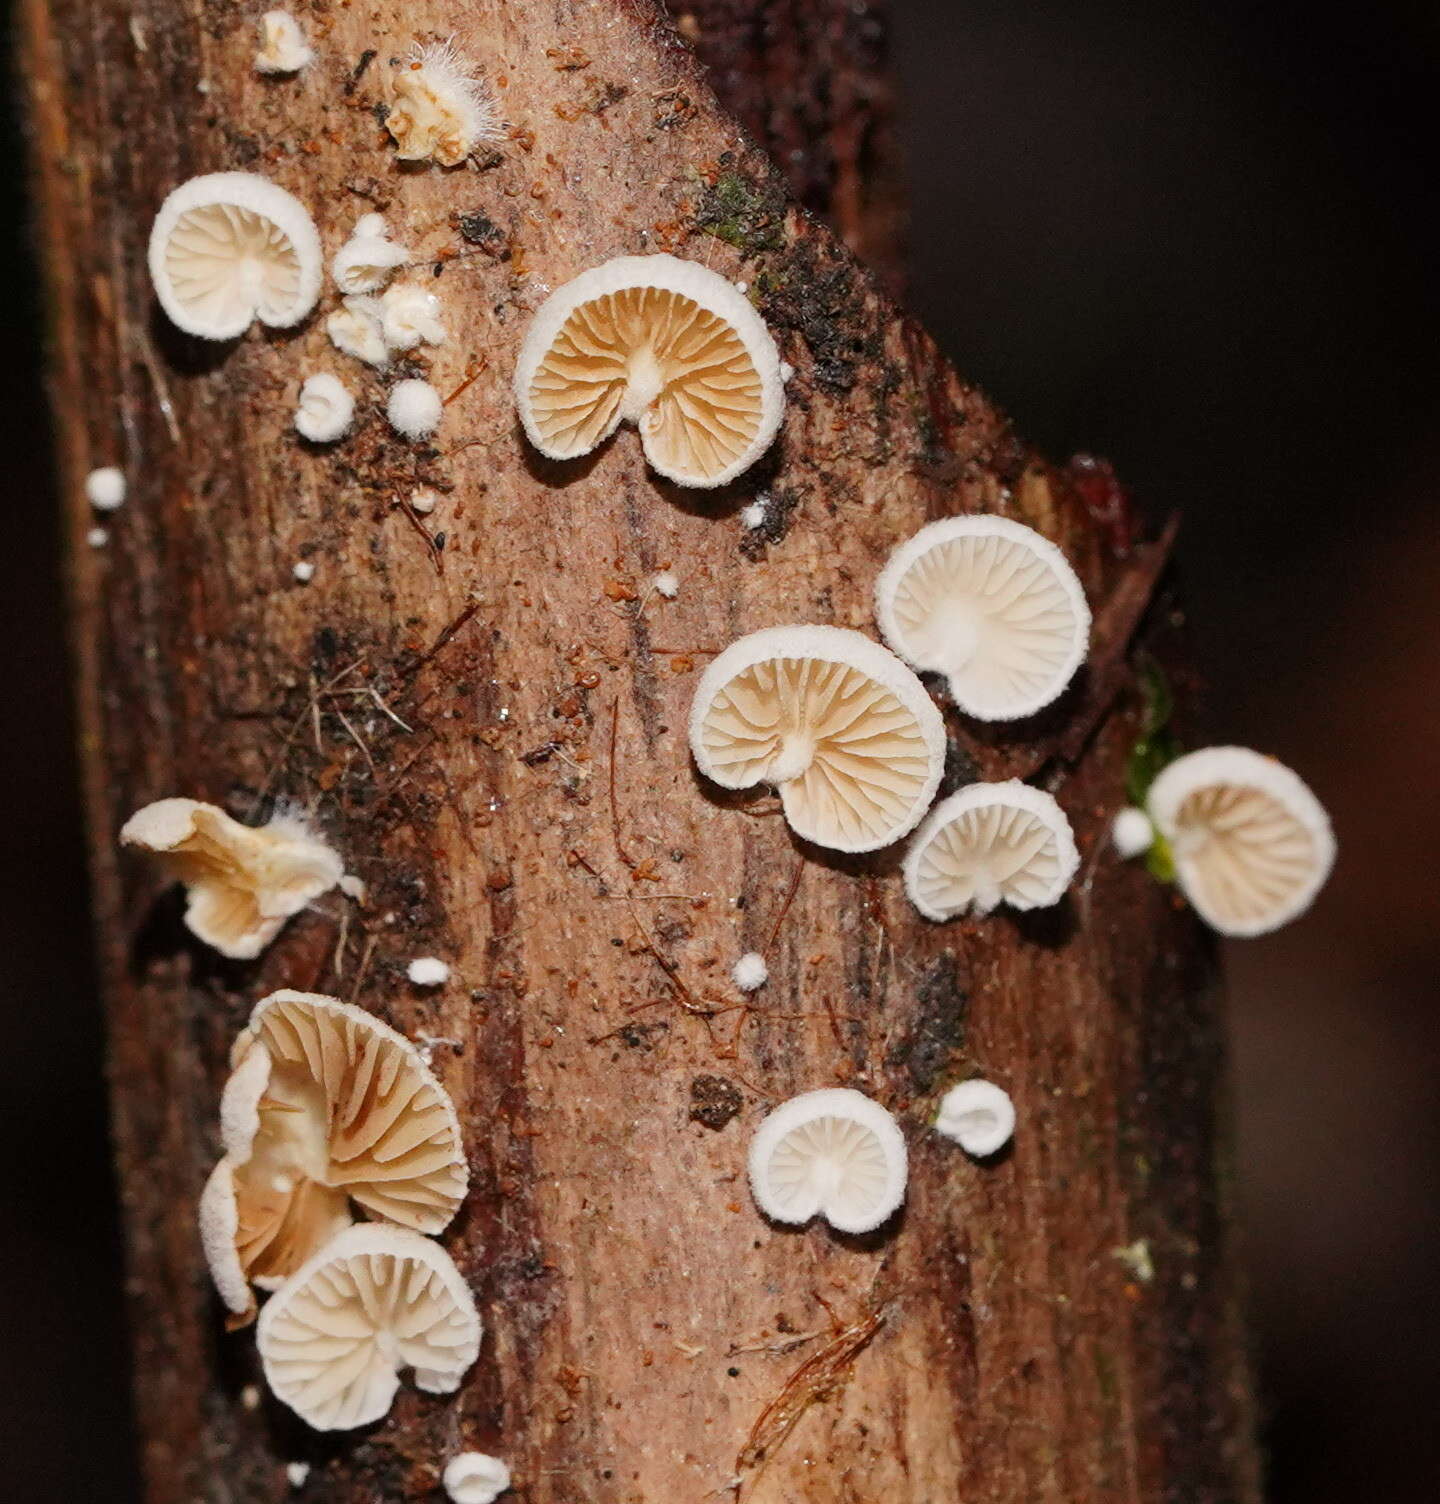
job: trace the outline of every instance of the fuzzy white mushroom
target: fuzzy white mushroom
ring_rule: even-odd
[[[391,355],[384,339],[382,312],[379,299],[365,294],[355,294],[343,298],[341,307],[331,312],[325,322],[326,333],[337,350],[376,368],[385,367]]]
[[[293,1461],[287,1464],[285,1469],[287,1481],[292,1488],[301,1488],[307,1482],[311,1472],[311,1464],[301,1461]]]
[[[355,405],[353,396],[340,380],[331,373],[316,373],[306,378],[301,387],[293,425],[303,438],[315,443],[329,443],[338,440],[350,429],[354,417]]]
[[[1296,918],[1308,908],[1327,879],[1335,858],[1335,841],[1329,817],[1307,785],[1287,767],[1248,748],[1214,747],[1183,755],[1165,767],[1152,784],[1147,799],[1148,813],[1169,847],[1180,886],[1195,909],[1214,929],[1231,936],[1251,936],[1267,933]]]
[[[851,1088],[831,1088],[806,1093],[787,1101],[764,1118],[751,1143],[748,1172],[755,1200],[766,1217],[785,1223],[802,1224],[819,1214],[838,1231],[863,1234],[879,1226],[893,1214],[904,1199],[908,1171],[905,1141],[896,1120],[883,1106]]]
[[[972,784],[938,804],[916,836],[903,864],[906,892],[920,913],[939,922],[966,911],[987,915],[1003,902],[1018,911],[1053,905],[1063,896],[1078,868],[1078,853],[1067,817],[1050,794],[1017,781]]]
[[[296,561],[292,568],[292,576],[299,583],[304,584],[308,583],[314,578],[316,567],[313,562],[306,560]]]
[[[391,1407],[402,1369],[412,1369],[416,1386],[431,1394],[454,1391],[478,1355],[482,1329],[474,1298],[449,1256],[438,1243],[407,1228],[364,1223],[342,1231],[283,1284],[261,1311],[256,1338],[265,1376],[273,1393],[315,1430],[353,1429],[382,1418]]]
[[[740,518],[743,527],[748,531],[753,531],[759,528],[765,523],[767,515],[766,502],[758,499],[748,505],[741,511]]]
[[[342,294],[353,295],[373,293],[384,287],[397,268],[405,264],[409,257],[408,249],[391,239],[384,217],[370,212],[358,220],[350,237],[336,254],[331,263],[332,276]]]
[[[97,550],[102,549],[108,544],[109,536],[107,529],[97,526],[87,529],[86,542],[91,548]]]
[[[533,317],[513,378],[518,412],[530,442],[550,459],[571,459],[591,452],[625,420],[638,426],[646,459],[658,473],[685,486],[722,486],[750,467],[771,445],[784,413],[784,390],[775,343],[755,308],[731,283],[701,264],[659,254],[618,258],[585,272],[553,293]]]
[[[407,968],[407,977],[413,986],[434,987],[444,985],[449,979],[452,970],[447,963],[437,957],[423,956],[411,960]]]
[[[887,649],[856,632],[821,625],[771,628],[740,639],[718,656],[702,677],[691,708],[690,746],[700,771],[724,788],[737,789],[767,782],[777,787],[788,823],[803,838],[833,849],[856,853],[881,848],[901,838],[919,822],[935,793],[943,769],[946,741],[942,718],[919,679]]]
[[[509,1468],[501,1459],[478,1452],[466,1452],[451,1458],[442,1474],[443,1487],[454,1504],[492,1504],[511,1487],[511,1476]]]
[[[125,475],[118,467],[108,466],[92,470],[86,477],[84,488],[87,500],[97,511],[108,512],[118,509],[126,500],[127,488]]]
[[[1127,860],[1143,854],[1152,846],[1155,834],[1153,823],[1143,809],[1128,807],[1116,814],[1111,827],[1111,840],[1120,857]]]
[[[202,941],[233,959],[253,959],[265,949],[288,919],[338,883],[345,870],[338,856],[303,819],[288,811],[277,814],[264,827],[246,827],[215,806],[185,798],[167,798],[146,806],[131,817],[120,833],[121,844],[137,846],[156,855],[167,873],[187,888],[186,926]]]
[[[971,1079],[957,1084],[948,1090],[941,1102],[935,1126],[940,1133],[958,1143],[969,1154],[977,1158],[986,1158],[998,1152],[1012,1138],[1016,1120],[1014,1105],[1008,1093],[994,1083],[979,1079]]]
[[[737,988],[745,993],[756,991],[768,981],[768,967],[762,955],[757,952],[747,952],[738,959],[732,969],[732,980]]]
[[[410,282],[391,285],[380,297],[382,333],[389,351],[408,351],[423,343],[438,345],[444,341],[445,333],[440,317],[440,298],[422,286]]]
[[[950,517],[930,524],[896,548],[876,584],[876,609],[882,634],[893,649],[916,668],[945,674],[954,703],[965,713],[986,720],[1012,720],[1032,715],[1057,698],[1073,678],[1088,649],[1090,614],[1081,585],[1064,554],[1038,532],[1010,519],[986,515]]]
[[[314,53],[307,43],[300,25],[292,15],[282,10],[270,10],[260,18],[259,27],[261,45],[254,58],[254,66],[257,72],[269,75],[288,75],[299,71],[314,61]]]
[[[387,404],[387,416],[393,429],[402,436],[414,440],[430,437],[439,426],[443,413],[443,402],[437,389],[428,382],[412,378],[400,381],[391,390]]]
[[[271,1290],[352,1220],[351,1202],[372,1216],[429,1233],[443,1231],[463,1198],[469,1175],[454,1105],[416,1046],[363,1009],[324,996],[281,990],[259,1003],[231,1051],[232,1073],[222,1098],[221,1125],[225,1154],[201,1197],[201,1238],[217,1287],[229,1308],[242,1318],[254,1309],[249,1284]]]
[[[492,95],[468,61],[459,55],[451,42],[415,48],[401,63],[393,78],[391,103],[385,122],[401,160],[432,160],[442,166],[453,167],[462,163],[477,146],[499,140],[504,135]]]
[[[418,488],[411,492],[409,499],[409,504],[412,510],[422,516],[432,514],[438,504],[438,498],[435,492],[425,488]]]
[[[651,584],[654,591],[665,599],[669,600],[674,599],[678,596],[680,585],[679,579],[675,573],[667,570],[659,572],[652,577]]]
[[[272,327],[291,327],[312,310],[320,292],[323,264],[320,241],[310,214],[295,196],[259,175],[245,172],[222,172],[194,178],[175,189],[162,204],[151,232],[147,262],[155,292],[167,316],[184,332],[214,340],[227,340],[242,334],[255,318]]]

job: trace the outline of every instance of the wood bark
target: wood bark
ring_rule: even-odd
[[[294,81],[255,75],[253,16],[221,0],[26,0],[24,24],[43,250],[53,303],[52,380],[70,529],[76,653],[147,1498],[157,1503],[280,1499],[286,1461],[310,1463],[307,1499],[432,1499],[444,1460],[465,1447],[505,1456],[525,1504],[703,1501],[1234,1501],[1256,1497],[1244,1373],[1215,1132],[1220,1050],[1213,952],[1169,895],[1106,849],[1138,716],[1129,662],[1162,555],[1022,442],[788,187],[710,84],[771,143],[805,142],[800,192],[878,256],[894,230],[894,196],[867,194],[863,141],[883,139],[885,86],[850,4],[695,3],[673,24],[647,0],[314,5],[300,11],[320,61]],[[951,777],[1032,775],[1056,791],[1078,829],[1083,873],[1063,907],[1037,917],[928,925],[905,902],[894,851],[852,860],[798,847],[767,797],[719,797],[692,773],[683,728],[697,669],[739,633],[794,619],[873,629],[870,589],[889,548],[929,518],[980,509],[1039,525],[1075,559],[1098,613],[1091,668],[1052,716],[982,735],[952,717]],[[226,1335],[193,1229],[195,1198],[217,1152],[216,1107],[229,1043],[256,999],[283,985],[351,997],[433,1047],[466,1126],[474,1188],[444,1241],[477,1292],[488,1332],[480,1362],[450,1399],[402,1391],[387,1421],[357,1435],[312,1436],[274,1401],[244,1402],[259,1373],[250,1335]],[[663,248],[748,283],[795,370],[782,440],[760,468],[720,495],[683,492],[648,475],[632,431],[576,465],[542,462],[518,435],[507,379],[527,319],[547,290],[608,256]],[[143,260],[153,208],[184,177],[224,167],[263,171],[306,201],[332,251],[361,212],[383,209],[444,302],[447,344],[404,363],[451,395],[434,445],[399,443],[383,422],[383,383],[330,350],[319,320],[214,348],[180,337],[156,311]],[[308,806],[369,890],[361,907],[335,894],[293,922],[257,964],[224,963],[189,939],[153,868],[116,854],[116,829],[144,801],[183,792],[258,819],[282,797]],[[913,1152],[908,1204],[894,1224],[865,1239],[767,1226],[744,1184],[744,1148],[762,1112],[794,1092],[841,1081],[863,1087],[899,1113]],[[399,167],[377,117],[392,64],[412,43],[455,33],[491,77],[512,131],[456,172]],[[979,1167],[926,1126],[945,1085],[978,1069],[1013,1092],[1022,1124],[1010,1154]],[[289,426],[301,377],[334,369],[363,394],[357,432],[320,451]],[[83,475],[118,460],[132,485],[103,550],[87,547]],[[767,954],[770,985],[744,1004],[727,970],[748,949]],[[437,993],[409,987],[404,966],[421,953],[450,960],[453,981]],[[403,502],[422,483],[443,497],[423,519]],[[681,578],[673,603],[647,588],[661,567]],[[761,528],[738,520],[756,494],[768,498]]]

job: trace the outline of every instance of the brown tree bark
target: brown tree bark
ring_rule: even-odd
[[[864,140],[883,139],[884,85],[865,46],[795,47],[795,35],[854,40],[856,8],[839,0],[690,4],[676,29],[650,0],[315,5],[301,12],[321,59],[296,81],[254,75],[252,18],[229,5],[27,0],[24,17],[44,253],[54,305],[52,377],[69,513],[75,639],[146,1484],[152,1501],[280,1499],[287,1460],[313,1464],[304,1497],[346,1502],[436,1497],[439,1467],[466,1446],[507,1457],[525,1504],[700,1501],[1236,1501],[1256,1498],[1244,1372],[1214,1132],[1220,1055],[1213,953],[1188,917],[1104,842],[1137,726],[1130,655],[1163,557],[1034,454],[897,309],[723,109],[685,37],[720,65],[712,78],[770,142],[805,141],[799,188],[859,245],[883,253],[894,200],[866,197]],[[1083,683],[1044,721],[982,735],[952,717],[953,777],[1031,775],[1059,793],[1083,847],[1082,875],[1064,908],[1034,919],[925,924],[903,898],[894,851],[851,860],[799,849],[765,798],[719,799],[692,774],[683,727],[697,667],[741,632],[796,619],[873,629],[869,591],[888,550],[927,518],[983,508],[1029,520],[1064,545],[1098,612],[1093,658]],[[488,1333],[481,1359],[456,1397],[402,1392],[386,1422],[358,1435],[312,1436],[274,1402],[243,1402],[258,1372],[250,1335],[226,1335],[193,1232],[195,1197],[217,1152],[216,1109],[229,1042],[255,1000],[282,984],[352,997],[412,1035],[426,1034],[467,1129],[474,1188],[445,1242],[478,1294]],[[718,497],[657,484],[629,432],[580,465],[541,462],[518,436],[507,381],[525,321],[546,290],[610,255],[664,248],[748,282],[795,371],[784,434],[764,467]],[[433,447],[400,444],[384,425],[382,382],[343,368],[319,324],[201,348],[157,314],[143,263],[150,217],[166,190],[195,172],[234,167],[262,170],[306,201],[332,251],[360,213],[380,207],[425,260],[452,338],[419,366],[452,398]],[[293,922],[258,964],[225,964],[188,939],[152,868],[116,856],[115,831],[140,803],[182,792],[258,817],[280,796],[309,805],[370,892],[363,910],[336,895]],[[864,1239],[769,1227],[751,1206],[742,1168],[750,1130],[774,1101],[837,1081],[861,1085],[899,1113],[914,1153],[908,1203],[895,1225]],[[375,118],[391,63],[410,42],[455,32],[492,77],[513,130],[502,148],[452,172],[401,169]],[[1013,1092],[1022,1124],[1011,1154],[980,1168],[926,1127],[943,1087],[977,1066]],[[300,378],[321,368],[365,389],[357,433],[324,453],[305,448],[289,426]],[[105,549],[87,548],[83,474],[118,460],[132,482]],[[772,981],[744,1007],[727,969],[744,949],[766,952]],[[419,953],[446,957],[454,979],[438,996],[408,987],[404,964]],[[417,482],[444,493],[428,519],[400,505]],[[673,604],[645,588],[663,566],[683,581]],[[747,532],[737,513],[764,490],[768,521]]]

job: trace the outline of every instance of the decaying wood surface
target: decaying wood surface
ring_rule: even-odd
[[[718,62],[715,80],[774,144],[803,137],[814,100],[868,100],[883,131],[883,78],[860,75],[866,48],[806,51],[768,17],[843,38],[864,9],[836,0],[695,4],[673,25],[649,0],[317,4],[299,9],[320,61],[295,81],[253,74],[253,15],[221,0],[26,0],[24,22],[43,243],[54,305],[52,371],[71,537],[76,644],[147,1492],[154,1504],[283,1498],[286,1461],[313,1465],[302,1497],[348,1502],[434,1497],[445,1458],[467,1446],[505,1456],[525,1504],[815,1501],[819,1504],[1250,1500],[1255,1490],[1213,1117],[1219,1060],[1213,956],[1168,895],[1105,849],[1137,718],[1129,655],[1157,562],[1028,450],[826,229],[788,201],[784,179],[719,105],[690,44]],[[719,797],[692,773],[683,729],[697,670],[739,633],[797,619],[872,629],[871,582],[891,546],[928,518],[980,508],[1023,518],[1062,543],[1083,574],[1101,625],[1089,679],[1044,722],[981,735],[954,722],[953,779],[1023,770],[1055,790],[1078,829],[1083,873],[1066,905],[1036,918],[928,925],[904,901],[896,851],[854,860],[799,849],[767,796]],[[192,1226],[196,1195],[217,1152],[216,1107],[228,1044],[255,1000],[279,985],[333,992],[434,1043],[434,1060],[466,1123],[474,1189],[444,1241],[477,1291],[488,1330],[481,1362],[454,1398],[401,1393],[388,1420],[360,1435],[312,1436],[274,1402],[242,1402],[258,1371],[250,1335],[226,1335]],[[580,464],[543,463],[520,440],[507,386],[521,331],[547,290],[609,255],[664,249],[746,282],[796,370],[782,440],[760,468],[720,495],[683,492],[647,475],[632,431]],[[144,240],[160,197],[188,175],[226,167],[260,170],[301,196],[333,252],[361,212],[383,210],[444,302],[448,343],[398,366],[454,395],[433,448],[398,443],[383,422],[383,381],[330,349],[321,321],[212,348],[180,337],[156,311],[144,268]],[[362,908],[335,894],[291,925],[259,964],[224,964],[188,939],[152,868],[116,856],[114,832],[140,803],[182,792],[258,818],[280,797],[308,805],[370,891]],[[750,1130],[778,1099],[838,1081],[862,1086],[900,1114],[914,1153],[908,1205],[893,1225],[865,1239],[771,1228],[753,1210],[742,1169]],[[503,145],[455,171],[400,168],[377,118],[393,64],[412,43],[455,33],[493,80],[511,131]],[[1011,1153],[981,1168],[926,1128],[942,1088],[978,1068],[1013,1092],[1022,1124]],[[877,255],[891,210],[867,210],[855,105],[823,118],[827,166],[799,186]],[[303,445],[289,426],[300,379],[332,369],[363,394],[357,433],[325,451]],[[132,490],[103,550],[87,548],[82,476],[123,462]],[[765,950],[772,981],[746,1003],[727,980],[747,949]],[[449,959],[454,978],[438,995],[409,987],[404,965],[421,953]],[[771,43],[791,58],[768,90],[755,83]],[[417,483],[444,493],[428,518],[403,505]],[[662,567],[682,581],[673,603],[646,583]],[[763,493],[767,520],[747,531],[738,513]]]

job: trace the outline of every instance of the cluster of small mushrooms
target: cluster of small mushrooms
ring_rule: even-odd
[[[1079,853],[1067,815],[1050,792],[1020,781],[970,783],[936,802],[948,743],[938,687],[960,714],[984,721],[1021,721],[1062,697],[1087,656],[1091,611],[1064,553],[1037,531],[1000,515],[955,515],[929,524],[896,548],[874,585],[879,636],[812,622],[772,626],[731,643],[700,678],[689,721],[689,748],[703,776],[726,790],[773,785],[788,824],[803,841],[841,853],[874,852],[910,837],[902,868],[907,897],[929,921],[1059,904],[1076,874]],[[467,1282],[438,1240],[465,1197],[468,1175],[461,1120],[421,1049],[363,1009],[328,997],[283,990],[261,1000],[235,1042],[220,1111],[223,1152],[200,1201],[200,1231],[215,1284],[236,1326],[255,1321],[262,1368],[274,1393],[316,1429],[360,1427],[386,1414],[404,1369],[429,1392],[453,1391],[480,1351],[481,1322]],[[535,312],[515,363],[515,408],[531,445],[555,461],[586,455],[630,423],[654,472],[681,486],[719,487],[742,475],[770,446],[782,425],[789,368],[745,291],[697,263],[658,254],[611,259],[554,291]],[[1160,849],[1193,908],[1223,934],[1259,935],[1302,913],[1327,877],[1335,848],[1326,814],[1296,774],[1251,750],[1214,747],[1174,758],[1112,827],[1122,857]],[[325,280],[320,235],[301,202],[255,173],[224,172],[193,179],[170,193],[154,222],[148,262],[159,303],[179,328],[216,341],[237,338],[255,321],[290,328],[312,313]],[[334,887],[357,893],[338,856],[300,813],[285,808],[258,829],[193,799],[166,798],[139,811],[120,838],[151,853],[187,888],[186,924],[200,940],[233,959],[257,958],[292,916]],[[884,1106],[854,1089],[825,1087],[786,1101],[763,1119],[749,1146],[749,1178],[759,1210],[778,1223],[826,1222],[852,1235],[881,1227],[904,1201],[908,1155],[901,1125]],[[330,263],[340,301],[324,325],[336,350],[380,370],[394,353],[445,339],[438,298],[422,285],[391,282],[409,258],[379,215],[365,215]],[[418,51],[397,76],[387,125],[401,157],[455,166],[497,131],[493,105],[472,72],[449,46]],[[1016,1109],[999,1085],[970,1078],[946,1091],[934,1126],[979,1159],[998,1154],[1012,1137]],[[350,429],[355,400],[337,376],[319,371],[304,379],[294,424],[307,441],[330,444]],[[450,1459],[443,1481],[455,1500],[485,1504],[511,1485],[504,1462],[471,1452]],[[443,410],[433,386],[405,379],[389,392],[389,422],[407,438],[433,434]],[[290,15],[266,14],[256,69],[285,75],[314,58]],[[97,470],[86,486],[98,510],[121,504],[124,477]],[[765,961],[752,952],[734,970],[742,991],[765,985]],[[442,986],[447,965],[428,957],[411,965],[413,982]]]

